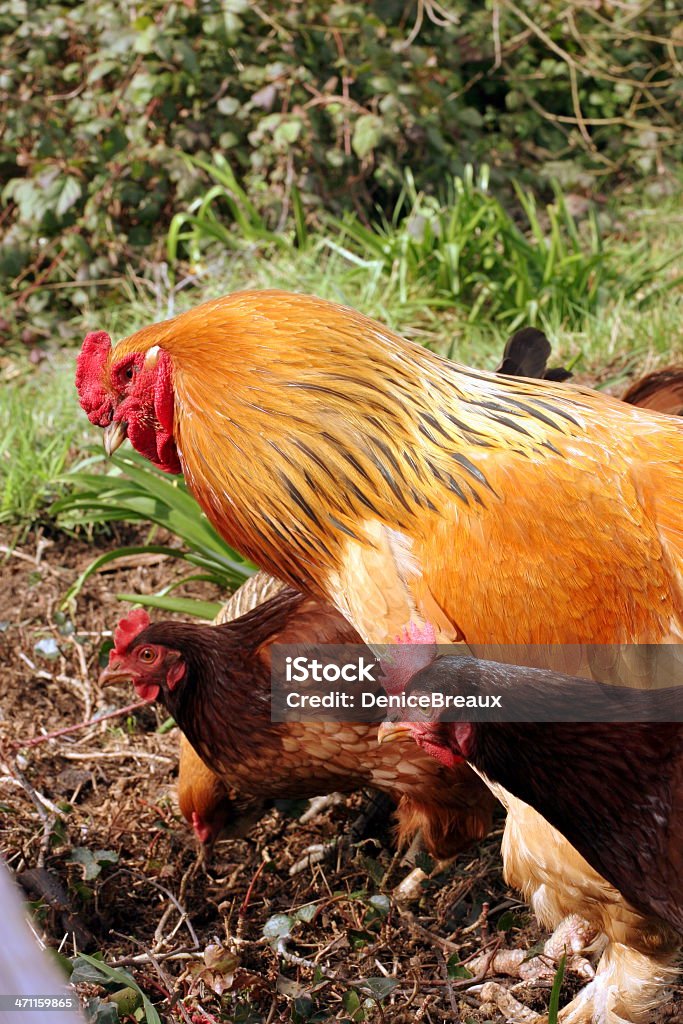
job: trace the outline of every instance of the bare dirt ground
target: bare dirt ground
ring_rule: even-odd
[[[346,831],[363,804],[364,794],[346,798],[303,824],[296,818],[302,807],[270,812],[243,839],[219,842],[208,867],[200,862],[195,841],[176,807],[175,788],[178,730],[163,730],[164,712],[149,707],[93,724],[92,717],[130,705],[136,699],[131,686],[100,687],[97,682],[103,643],[125,606],[116,601],[116,592],[152,593],[181,572],[166,559],[140,560],[90,578],[73,609],[60,613],[64,592],[93,557],[116,540],[94,545],[63,537],[32,535],[11,553],[12,537],[0,535],[0,657],[0,807],[2,854],[38,908],[35,923],[47,942],[71,958],[77,950],[102,954],[109,964],[126,967],[155,1004],[162,1021],[209,1022],[354,1021],[501,1023],[505,1018],[481,1003],[462,963],[498,945],[530,950],[542,937],[528,911],[500,879],[500,825],[485,842],[424,882],[416,899],[401,906],[391,893],[408,871],[395,854],[386,816],[375,836],[291,877],[289,870],[310,844],[325,842]],[[683,1019],[683,987],[678,986],[655,1024],[672,1024]],[[551,980],[517,995],[538,1011],[547,1006]],[[83,722],[85,728],[31,745],[44,734]],[[107,996],[103,986],[81,984],[81,995]],[[582,982],[568,976],[563,991],[563,1003]],[[122,1020],[132,1010],[118,994]]]

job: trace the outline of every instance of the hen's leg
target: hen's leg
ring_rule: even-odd
[[[544,944],[543,956],[534,958],[521,966],[519,974],[522,979],[528,981],[540,980],[544,978],[552,979],[562,956],[566,956],[566,970],[588,980],[594,979],[595,971],[591,963],[583,954],[596,948],[596,944],[600,942],[600,934],[597,928],[574,913],[563,920]]]
[[[561,956],[566,955],[566,971],[586,980],[592,980],[595,976],[595,969],[588,959],[581,954],[591,948],[595,948],[597,935],[594,928],[576,915],[572,915],[563,921],[544,944],[543,951],[535,956],[530,956],[524,949],[500,949],[489,963],[488,973],[492,975],[502,974],[519,979],[528,984],[540,982],[552,984]],[[487,958],[484,953],[471,962],[471,968],[475,973]]]
[[[593,978],[559,1013],[559,1024],[643,1024],[652,1020],[653,1012],[662,999],[665,986],[675,973],[676,951],[672,949],[655,955],[643,952],[619,942],[608,942]],[[547,1024],[547,1016],[533,1012],[516,998],[524,986],[517,983],[511,991],[494,981],[481,986],[480,994],[483,1003],[491,1004],[516,1024]]]
[[[654,955],[643,952],[622,943],[610,942],[605,949],[597,968],[594,980],[582,990],[559,1014],[559,1024],[640,1024],[652,1019],[654,1011],[662,999],[665,987],[674,973],[675,951]]]

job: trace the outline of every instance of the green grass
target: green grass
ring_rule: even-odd
[[[362,309],[400,332],[448,356],[473,365],[491,366],[510,331],[522,323],[536,322],[546,330],[563,360],[579,358],[579,369],[614,385],[639,368],[682,356],[679,324],[683,299],[683,231],[675,195],[651,199],[645,194],[623,197],[614,205],[587,209],[580,219],[570,212],[568,199],[559,193],[547,205],[518,190],[519,204],[514,217],[489,190],[486,174],[468,174],[452,183],[444,203],[416,192],[409,173],[399,207],[371,230],[352,217],[342,222],[331,218],[324,234],[306,235],[299,206],[289,231],[276,236],[266,230],[223,161],[213,166],[215,185],[187,211],[177,214],[168,239],[176,280],[188,267],[198,283],[176,294],[159,286],[152,296],[148,282],[130,279],[122,309],[111,311],[106,325],[118,337],[141,324],[176,313],[199,301],[237,289],[278,287],[309,292]],[[181,250],[189,257],[184,267],[178,261]]]
[[[66,353],[55,366],[43,364],[36,371],[0,386],[0,523],[10,523],[25,526],[44,516],[48,507],[67,486],[64,478],[65,472],[77,452],[92,436],[88,422],[76,405],[73,382],[74,366],[72,357]]]
[[[74,467],[68,479],[72,491],[56,502],[51,510],[57,521],[72,528],[77,523],[83,526],[96,527],[116,521],[153,524],[170,534],[181,546],[151,543],[151,539],[140,545],[124,547],[100,555],[84,570],[65,595],[64,606],[77,597],[84,583],[91,574],[119,558],[144,553],[160,554],[179,559],[194,567],[194,571],[152,596],[116,595],[122,600],[129,600],[174,612],[212,619],[219,613],[220,604],[177,596],[173,592],[182,585],[194,581],[209,582],[228,592],[240,585],[254,570],[250,563],[232,550],[213,528],[190,495],[181,477],[171,476],[153,466],[136,452],[128,450],[113,457],[107,471],[102,473],[104,454],[94,455]]]

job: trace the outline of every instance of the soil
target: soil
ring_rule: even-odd
[[[162,1021],[208,1022],[355,1021],[499,1023],[506,1019],[462,985],[464,970],[454,965],[499,943],[528,950],[543,939],[531,914],[501,882],[500,841],[502,820],[484,843],[428,877],[411,902],[402,905],[390,894],[409,870],[395,854],[386,814],[366,840],[290,877],[289,870],[309,847],[345,834],[368,798],[364,793],[343,799],[301,824],[301,806],[291,804],[269,812],[241,839],[218,842],[207,865],[177,808],[174,791],[179,731],[167,727],[164,710],[146,707],[98,722],[92,719],[135,702],[134,690],[126,685],[101,687],[97,681],[104,645],[122,609],[117,592],[151,593],[184,574],[177,562],[156,556],[126,560],[92,576],[71,608],[59,610],[67,589],[97,554],[135,538],[129,533],[93,542],[37,532],[16,548],[10,535],[0,533],[2,572],[0,584],[0,805],[2,854],[33,900],[40,903],[35,922],[46,943],[72,958],[77,951],[100,952],[109,964],[126,967],[155,1004]],[[552,976],[545,983],[515,994],[536,1011],[547,1006]],[[683,1020],[683,986],[656,1016],[657,1024]],[[83,983],[78,988],[82,996],[106,996],[105,988]],[[563,990],[562,1003],[583,983],[568,974]],[[80,722],[80,729],[30,745],[33,740]],[[205,584],[181,592],[221,600]],[[309,907],[296,922],[275,915],[293,916],[300,907]]]

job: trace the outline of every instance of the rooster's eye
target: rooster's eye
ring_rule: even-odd
[[[151,663],[155,658],[155,654],[152,648],[147,647],[140,649],[139,656],[140,660],[146,663]]]
[[[132,360],[126,365],[120,365],[116,371],[120,386],[125,386],[134,378],[138,370],[134,360]]]

